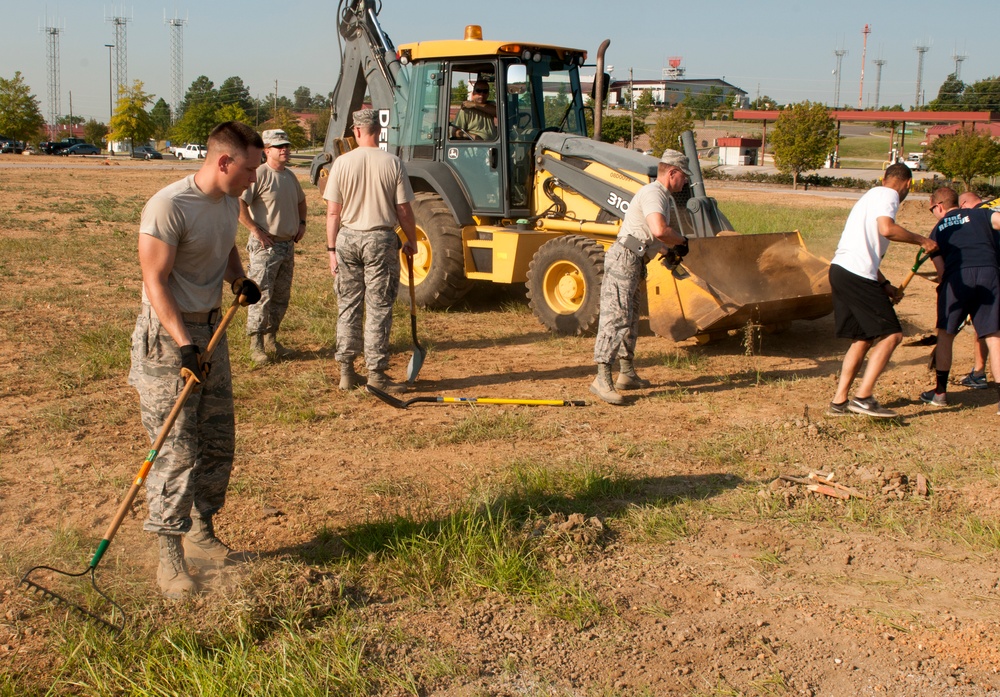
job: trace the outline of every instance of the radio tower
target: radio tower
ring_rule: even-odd
[[[955,65],[954,73],[956,80],[961,80],[960,76],[961,66],[962,62],[968,58],[968,54],[958,54],[956,50],[956,53],[952,57],[954,61]]]
[[[46,26],[40,30],[46,35],[47,53],[49,125],[50,139],[55,140],[58,128],[57,123],[61,114],[60,94],[61,95],[60,77],[59,36],[62,29],[55,26],[49,26],[46,17]]]
[[[849,52],[845,49],[839,49],[834,51],[837,60],[835,72],[835,95],[833,107],[835,109],[840,109],[840,92],[841,72],[841,68],[843,56]]]
[[[132,19],[124,15],[124,8],[121,14],[113,16],[106,19],[113,25],[115,34],[114,47],[115,60],[114,65],[114,84],[116,94],[128,84],[127,75],[127,23]]]
[[[183,28],[187,23],[188,19],[180,19],[175,16],[173,19],[164,19],[165,24],[170,27],[171,41],[171,122],[175,124],[180,115],[180,107],[183,97]]]
[[[863,36],[863,49],[861,65],[860,84],[859,91],[858,108],[859,110],[863,108],[863,89],[864,79],[865,61],[868,35],[871,34],[870,25],[866,24],[864,27],[862,32]]]
[[[919,108],[921,104],[922,86],[922,76],[924,56],[930,47],[926,45],[919,44],[914,47],[918,54],[918,65],[916,87],[916,95],[914,107]]]
[[[874,101],[874,109],[877,111],[879,107],[880,86],[882,67],[887,62],[883,59],[879,58],[872,61],[876,68],[876,81]]]

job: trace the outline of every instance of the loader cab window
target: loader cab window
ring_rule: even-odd
[[[440,137],[439,114],[441,110],[441,92],[444,81],[442,64],[435,62],[405,65],[404,70],[407,76],[406,85],[406,100],[396,105],[400,110],[399,123],[404,125],[400,138],[402,148],[410,148],[410,158],[416,159],[434,160],[436,145]]]
[[[498,139],[495,65],[491,64],[457,65],[453,67],[451,75],[451,95],[449,107],[449,139],[492,142]]]

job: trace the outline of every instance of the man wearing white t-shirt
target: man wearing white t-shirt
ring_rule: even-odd
[[[830,267],[829,277],[832,289],[837,337],[851,339],[852,343],[845,355],[837,389],[828,411],[833,416],[851,412],[879,418],[896,418],[896,412],[881,406],[872,396],[875,384],[902,338],[902,330],[893,306],[903,295],[880,272],[879,267],[890,241],[919,245],[930,254],[937,252],[937,244],[928,238],[908,231],[895,222],[896,213],[911,187],[912,171],[901,162],[886,168],[882,185],[871,189],[854,206],[849,216]],[[867,355],[868,364],[853,398],[848,399],[849,390]]]

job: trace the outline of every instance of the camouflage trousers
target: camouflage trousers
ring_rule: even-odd
[[[389,365],[389,347],[392,322],[392,309],[398,293],[400,268],[399,251],[401,244],[395,231],[387,230],[361,231],[342,228],[337,238],[338,272],[335,281],[338,309],[336,360],[341,363],[350,362],[363,352],[368,371],[385,371]]]
[[[626,248],[619,242],[609,248],[605,256],[604,276],[601,289],[600,317],[594,351],[594,362],[598,364],[611,363],[616,356],[630,360],[634,358],[639,322],[639,299],[641,284],[646,275],[645,260]]]
[[[143,527],[148,532],[171,534],[185,533],[190,529],[192,509],[202,518],[215,514],[224,504],[234,457],[235,439],[234,408],[228,344],[224,335],[212,356],[210,373],[206,381],[187,398],[146,479],[148,515]],[[162,326],[149,306],[144,305],[132,334],[131,367],[128,381],[139,392],[142,423],[153,443],[185,385],[179,374],[181,361],[178,346]],[[215,327],[205,324],[186,324],[194,342],[204,351]]]
[[[294,267],[295,242],[291,241],[276,242],[269,248],[265,248],[255,236],[250,234],[247,245],[249,260],[248,277],[257,283],[261,291],[261,300],[247,308],[247,335],[277,332],[284,317],[290,301]]]

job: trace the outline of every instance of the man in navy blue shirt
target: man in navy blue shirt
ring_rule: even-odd
[[[1000,212],[979,208],[959,208],[957,192],[944,186],[932,193],[930,210],[939,221],[929,237],[939,244],[939,251],[931,255],[938,275],[936,377],[936,389],[921,393],[920,400],[935,407],[947,406],[946,390],[952,359],[953,342],[959,328],[967,316],[971,318],[978,337],[986,339],[993,377],[1000,375],[1000,247],[996,231],[1000,230]]]

